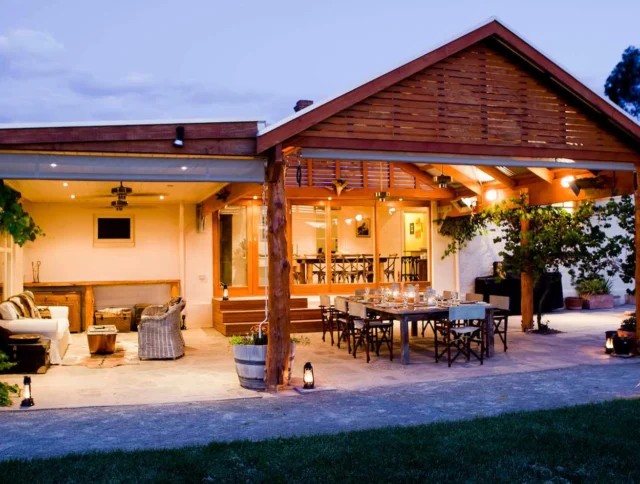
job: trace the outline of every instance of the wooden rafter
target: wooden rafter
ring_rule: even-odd
[[[516,181],[506,174],[497,168],[492,166],[477,166],[476,168],[480,170],[488,175],[492,177],[503,185],[513,190],[516,186]]]
[[[443,165],[442,167],[431,165],[423,165],[424,169],[431,169],[442,170],[444,174],[451,177],[456,181],[464,186],[473,192],[478,195],[482,195],[482,188],[480,184],[466,175],[456,168],[450,165]]]
[[[552,171],[546,168],[536,167],[527,167],[527,169],[537,176],[542,179],[548,183],[552,183],[554,179],[554,175]]]
[[[412,163],[392,163],[392,168],[397,166],[400,169],[406,173],[412,176],[417,180],[427,185],[433,189],[438,191],[438,195],[449,195],[450,198],[454,198],[455,194],[453,190],[449,189],[443,189],[439,188],[435,182],[433,181],[433,177],[423,171],[416,166]],[[437,198],[443,198],[445,197],[439,196]]]
[[[202,213],[204,217],[219,210],[226,205],[231,204],[239,199],[261,194],[262,186],[258,183],[231,183],[215,194],[211,196],[202,202]],[[218,195],[224,190],[226,190],[226,195],[222,198]]]

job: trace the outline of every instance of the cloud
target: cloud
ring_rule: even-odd
[[[48,33],[19,28],[0,36],[0,122],[18,122],[137,119],[196,118],[218,118],[223,117],[267,119],[272,121],[280,117],[282,105],[290,105],[290,100],[285,101],[279,96],[271,93],[235,90],[202,82],[157,79],[151,72],[130,72],[110,77],[98,77],[89,71],[78,68],[69,60],[64,44]]]
[[[10,56],[29,55],[33,56],[48,55],[58,53],[64,51],[64,45],[53,36],[47,33],[28,29],[15,29],[4,35],[0,35],[0,53]]]

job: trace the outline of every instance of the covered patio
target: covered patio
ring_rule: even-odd
[[[259,121],[136,123],[100,126],[0,127],[0,176],[26,193],[36,182],[51,183],[125,181],[147,183],[209,183],[207,196],[177,202],[177,246],[169,251],[177,262],[170,277],[90,278],[61,280],[52,275],[44,284],[81,286],[84,321],[80,333],[93,324],[93,287],[107,282],[123,286],[156,282],[172,287],[169,296],[182,296],[187,302],[186,356],[174,361],[136,361],[136,333],[118,334],[122,360],[117,366],[107,357],[94,368],[83,364],[88,349],[84,335],[78,335],[59,366],[33,378],[43,407],[184,402],[257,397],[239,387],[227,336],[246,334],[255,324],[268,320],[266,382],[269,389],[294,396],[289,384],[300,387],[302,363],[312,360],[320,387],[348,390],[486,375],[497,375],[581,365],[628,364],[603,354],[603,331],[617,328],[627,307],[604,312],[550,314],[553,325],[565,333],[548,337],[528,334],[533,322],[533,277],[524,271],[521,275],[521,317],[511,315],[507,353],[488,335],[485,365],[460,361],[450,368],[434,362],[432,340],[395,323],[396,359],[374,356],[370,364],[321,340],[320,296],[352,295],[356,290],[380,290],[400,282],[445,292],[473,293],[470,280],[490,274],[493,254],[478,250],[466,266],[458,256],[443,258],[449,240],[437,232],[436,219],[460,216],[525,193],[533,205],[567,204],[568,209],[585,200],[635,193],[637,226],[640,220],[640,193],[634,180],[640,161],[640,126],[501,24],[495,20],[337,97],[318,103],[300,100],[293,115],[268,127]],[[310,345],[297,345],[292,381],[288,381],[290,336],[309,333]],[[26,268],[5,281],[5,297],[32,285],[24,283]],[[208,225],[205,238],[192,236]],[[145,256],[153,258],[154,248],[146,249]],[[50,184],[34,191],[42,195]]]

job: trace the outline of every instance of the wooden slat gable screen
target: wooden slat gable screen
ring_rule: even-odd
[[[347,182],[350,189],[360,189],[364,188],[373,190],[402,189],[419,189],[427,191],[432,190],[430,186],[418,181],[411,175],[396,166],[392,168],[392,164],[385,162],[372,162],[324,160],[304,160],[300,160],[302,187],[331,187],[332,182],[337,179],[341,179]],[[296,176],[298,161],[297,157],[289,157],[287,161],[286,185],[292,187],[298,187]]]
[[[358,103],[303,132],[300,136],[430,142],[462,143],[593,150],[598,151],[633,153],[633,151],[590,117],[584,109],[576,106],[561,94],[550,82],[540,79],[526,68],[494,40],[488,39],[458,53]]]

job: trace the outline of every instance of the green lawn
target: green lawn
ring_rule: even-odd
[[[567,482],[640,482],[640,399],[548,411],[526,412],[463,422],[347,433],[331,436],[220,444],[163,451],[115,452],[71,456],[29,462],[13,461],[0,463],[0,481],[9,483],[66,482],[324,482],[474,482]]]

